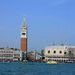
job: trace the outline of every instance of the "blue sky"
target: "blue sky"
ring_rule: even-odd
[[[56,44],[60,44],[62,43],[66,44],[75,45],[75,0],[0,0],[0,47],[7,47],[7,46],[11,47],[15,47],[20,48],[20,34],[22,23],[23,18],[25,15],[28,25],[28,46],[29,44],[28,48],[31,49],[43,49],[45,47],[50,45],[54,43]]]

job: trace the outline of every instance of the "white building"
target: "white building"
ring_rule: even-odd
[[[59,60],[63,61],[68,60],[66,61],[71,60],[75,60],[75,46],[50,46],[46,47],[44,51],[44,55],[46,60]]]
[[[16,61],[21,60],[22,56],[22,52],[18,49],[14,48],[0,48],[0,61]]]

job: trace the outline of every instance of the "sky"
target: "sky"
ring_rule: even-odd
[[[37,49],[38,50],[43,49],[48,46],[54,44],[58,44],[58,45],[62,43],[66,45],[75,45],[75,0],[0,0],[0,47],[13,47],[20,48],[20,36],[23,18],[24,16],[26,19],[26,21],[28,25],[28,49],[31,50]]]

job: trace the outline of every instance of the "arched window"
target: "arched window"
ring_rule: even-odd
[[[25,33],[22,33],[22,35],[25,35]]]
[[[48,50],[48,53],[50,53],[50,50]]]
[[[64,52],[64,54],[67,54],[67,52]]]
[[[56,52],[57,51],[52,52],[55,54]]]
[[[62,52],[63,51],[59,51],[60,55]]]

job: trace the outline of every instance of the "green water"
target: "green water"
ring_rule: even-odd
[[[58,64],[52,65],[44,63],[35,63],[29,62],[29,63],[15,62],[10,63],[4,62],[6,63],[0,63],[0,75],[75,75],[75,64]]]

